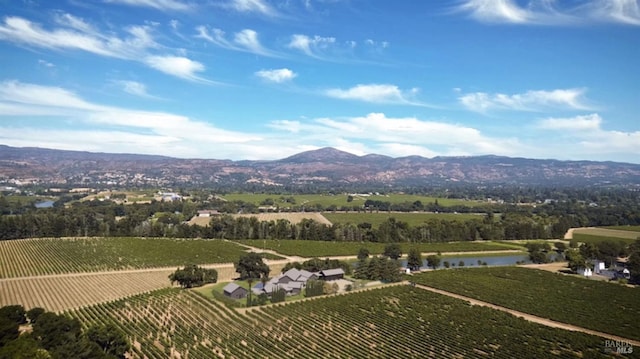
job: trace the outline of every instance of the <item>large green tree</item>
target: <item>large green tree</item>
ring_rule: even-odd
[[[269,266],[264,262],[262,257],[257,253],[252,252],[241,256],[238,261],[239,262],[234,263],[235,270],[240,276],[240,280],[251,280],[249,281],[257,280],[261,278],[267,278],[269,274],[270,270]]]
[[[579,250],[576,249],[566,250],[565,255],[568,262],[568,266],[573,272],[577,272],[581,268],[585,268],[589,266],[588,261],[584,257]]]
[[[407,266],[411,271],[415,271],[419,270],[422,265],[422,259],[420,251],[416,248],[411,248],[408,253],[407,260]]]
[[[397,243],[392,243],[387,245],[386,245],[384,250],[383,255],[394,260],[395,260],[399,259],[402,255],[402,251],[400,245]]]
[[[361,261],[366,259],[369,257],[370,253],[370,252],[367,248],[363,247],[361,248],[360,248],[357,255],[357,259]]]
[[[91,341],[99,345],[99,346],[105,354],[111,355],[117,358],[125,358],[125,354],[129,348],[129,344],[123,332],[113,325],[110,324],[99,326],[93,326],[88,329],[87,334],[87,338]]]
[[[204,285],[204,284],[217,282],[218,274],[215,269],[210,269],[202,268],[194,264],[185,266],[183,269],[178,268],[175,272],[169,275],[169,279],[172,283],[177,282],[184,288],[190,288]]]
[[[426,257],[426,258],[428,266],[434,269],[434,270],[438,268],[440,264],[441,260],[441,257],[437,255],[430,255]]]

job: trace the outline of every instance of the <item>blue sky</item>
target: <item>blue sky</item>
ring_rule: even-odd
[[[640,163],[640,3],[635,0],[600,0],[568,1],[541,0],[379,1],[341,0],[62,0],[58,1],[0,0],[0,144],[102,152],[158,154],[185,158],[278,159],[306,150],[330,146],[359,155],[375,153],[393,156],[450,156],[493,155],[571,160],[607,160]]]

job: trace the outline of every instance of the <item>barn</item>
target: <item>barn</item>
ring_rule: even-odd
[[[230,297],[234,299],[241,299],[246,297],[248,293],[248,290],[232,282],[232,283],[227,284],[223,289],[223,291],[224,295]]]
[[[345,273],[343,269],[342,268],[338,268],[336,269],[329,269],[320,271],[320,279],[325,281],[329,281],[336,280],[344,278]]]

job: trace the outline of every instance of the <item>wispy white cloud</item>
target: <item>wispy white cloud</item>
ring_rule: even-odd
[[[276,120],[268,124],[268,127],[275,129],[280,130],[287,132],[296,133],[300,132],[302,126],[300,122],[301,121],[281,120]]]
[[[249,52],[261,55],[270,55],[269,51],[264,48],[261,44],[258,38],[258,34],[256,31],[249,29],[244,29],[234,35],[234,42],[240,46],[244,48]]]
[[[0,128],[2,143],[16,143],[24,140],[17,137],[22,137],[29,133],[34,134],[33,143],[47,144],[51,139],[46,139],[46,134],[58,133],[60,139],[79,144],[77,148],[97,148],[88,139],[100,138],[101,151],[112,151],[117,148],[119,152],[152,153],[181,156],[195,156],[199,148],[204,148],[212,144],[225,145],[237,145],[262,140],[261,135],[235,132],[218,128],[208,123],[192,119],[188,117],[164,112],[141,111],[98,104],[86,100],[71,91],[62,88],[23,83],[16,81],[0,82],[0,116],[45,116],[52,121],[56,118],[66,122],[73,121],[80,125],[87,124],[93,127],[92,131],[68,129],[45,130],[34,128],[16,126]],[[113,147],[113,143],[119,143],[117,147]]]
[[[38,63],[41,67],[42,66],[50,68],[56,67],[55,66],[53,63],[40,59],[39,58]]]
[[[221,47],[228,48],[233,48],[233,46],[230,42],[225,39],[225,33],[223,30],[216,28],[210,30],[205,26],[201,25],[196,27],[197,34],[195,36],[196,38],[200,38],[215,44]]]
[[[5,17],[4,22],[0,27],[0,39],[10,42],[32,46],[54,49],[66,49],[81,50],[104,56],[123,58],[127,57],[126,54],[120,52],[120,46],[114,46],[114,44],[120,44],[127,41],[115,38],[106,40],[72,30],[73,29],[58,29],[50,31],[44,29],[28,20],[18,17]]]
[[[174,0],[106,0],[107,3],[116,3],[134,6],[155,8],[156,9],[166,11],[186,11],[192,9],[194,6],[184,1]]]
[[[390,42],[386,41],[379,41],[371,39],[367,39],[360,41],[349,39],[343,41],[331,36],[321,36],[317,35],[311,36],[303,34],[293,34],[290,38],[286,46],[287,48],[318,60],[337,62],[359,62],[363,61],[361,56],[375,55],[377,57],[390,47]]]
[[[458,6],[460,10],[470,13],[471,16],[478,20],[486,22],[526,23],[532,21],[533,15],[526,9],[521,7],[512,0],[469,0]]]
[[[637,0],[595,0],[590,2],[585,7],[586,12],[596,21],[608,20],[609,21],[638,26],[640,25],[640,5]]]
[[[321,125],[308,129],[317,133],[328,133],[332,136],[373,143],[380,153],[384,153],[395,156],[406,156],[406,149],[412,146],[420,147],[422,154],[458,155],[479,154],[491,154],[514,155],[523,147],[518,140],[511,138],[494,138],[484,135],[480,130],[467,126],[445,122],[421,120],[415,117],[394,118],[388,117],[383,113],[371,113],[365,116],[342,119],[317,119],[315,123]],[[395,152],[388,151],[395,147]]]
[[[85,33],[93,33],[93,34],[97,33],[93,26],[82,19],[71,14],[67,13],[57,13],[54,17],[54,21],[59,24]]]
[[[261,70],[256,72],[255,71],[255,75],[263,79],[271,82],[280,83],[290,81],[298,75],[291,70],[286,68],[282,68],[280,69]]]
[[[494,94],[490,94],[483,92],[478,92],[466,94],[459,97],[460,103],[470,110],[480,112],[485,112],[493,110],[538,111],[540,111],[551,108],[558,109],[583,110],[591,108],[585,102],[584,95],[587,89],[581,88],[573,88],[571,89],[564,89],[528,91],[524,93],[511,95],[498,93]]]
[[[603,120],[600,115],[594,114],[576,116],[569,118],[549,118],[541,120],[537,123],[537,127],[549,133],[554,133],[560,138],[557,142],[561,144],[557,146],[550,144],[551,150],[559,151],[567,156],[584,159],[606,159],[618,155],[627,157],[629,161],[633,160],[635,163],[640,155],[640,131],[629,131],[607,130],[603,128]],[[549,154],[553,157],[553,151]]]
[[[416,87],[409,90],[401,90],[397,85],[383,84],[360,84],[348,89],[330,89],[325,91],[324,94],[330,97],[347,100],[355,100],[374,103],[399,104],[425,106],[427,105],[414,99],[419,90]]]
[[[599,130],[603,119],[597,114],[591,114],[589,115],[582,115],[569,118],[550,118],[542,120],[538,123],[538,127],[542,129],[551,130],[576,131],[588,131]]]
[[[0,102],[4,104],[22,106],[26,106],[28,112],[28,106],[32,106],[35,111],[39,107],[47,107],[52,109],[59,108],[71,108],[79,110],[94,111],[102,111],[104,107],[87,102],[68,90],[58,87],[50,87],[18,82],[19,81],[5,81],[0,83]]]
[[[317,35],[312,37],[306,35],[300,34],[294,34],[289,42],[288,47],[301,51],[309,56],[318,58],[322,56],[321,52],[336,43],[336,39],[333,37],[322,37]]]
[[[188,80],[200,82],[212,82],[196,75],[205,70],[204,65],[196,61],[191,60],[185,57],[177,56],[149,56],[143,61],[149,66],[157,70],[173,76],[179,77]]]
[[[0,25],[0,40],[30,46],[58,50],[80,50],[98,55],[132,61],[140,62],[150,67],[170,75],[193,81],[207,82],[196,74],[205,70],[204,65],[198,62],[182,56],[176,56],[164,54],[153,54],[162,47],[153,39],[152,30],[149,26],[129,26],[124,29],[129,36],[125,38],[118,37],[112,34],[102,34],[92,26],[81,19],[69,14],[56,14],[56,22],[63,27],[50,30],[44,29],[39,25],[21,17],[4,17],[4,23]]]
[[[137,96],[145,98],[156,98],[153,96],[148,93],[146,85],[142,83],[135,81],[121,80],[117,80],[119,81],[114,81],[115,84],[121,87],[124,92]]]
[[[194,37],[200,38],[223,48],[236,51],[241,51],[269,57],[279,57],[280,55],[273,51],[264,47],[259,40],[259,35],[255,30],[249,29],[244,29],[234,34],[232,40],[227,39],[226,33],[222,30],[217,28],[210,29],[205,26],[198,26],[196,29],[197,33]]]
[[[599,22],[612,22],[631,25],[640,25],[640,6],[636,0],[589,0],[585,3],[569,4],[571,3],[551,0],[528,0],[525,5],[513,0],[466,0],[461,4],[457,6],[457,10],[468,14],[473,18],[482,22],[495,23],[546,25],[569,25]]]
[[[277,16],[278,12],[270,5],[266,1],[262,0],[229,0],[225,7],[235,10],[239,12],[254,13],[265,15],[270,17]]]

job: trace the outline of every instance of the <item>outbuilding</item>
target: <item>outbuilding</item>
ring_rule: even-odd
[[[345,273],[343,269],[341,268],[337,268],[335,269],[329,269],[320,271],[320,279],[325,281],[329,281],[336,280],[344,278]]]
[[[240,286],[235,283],[231,282],[224,287],[223,290],[224,295],[230,297],[234,299],[241,299],[246,297],[249,291],[245,288]]]

